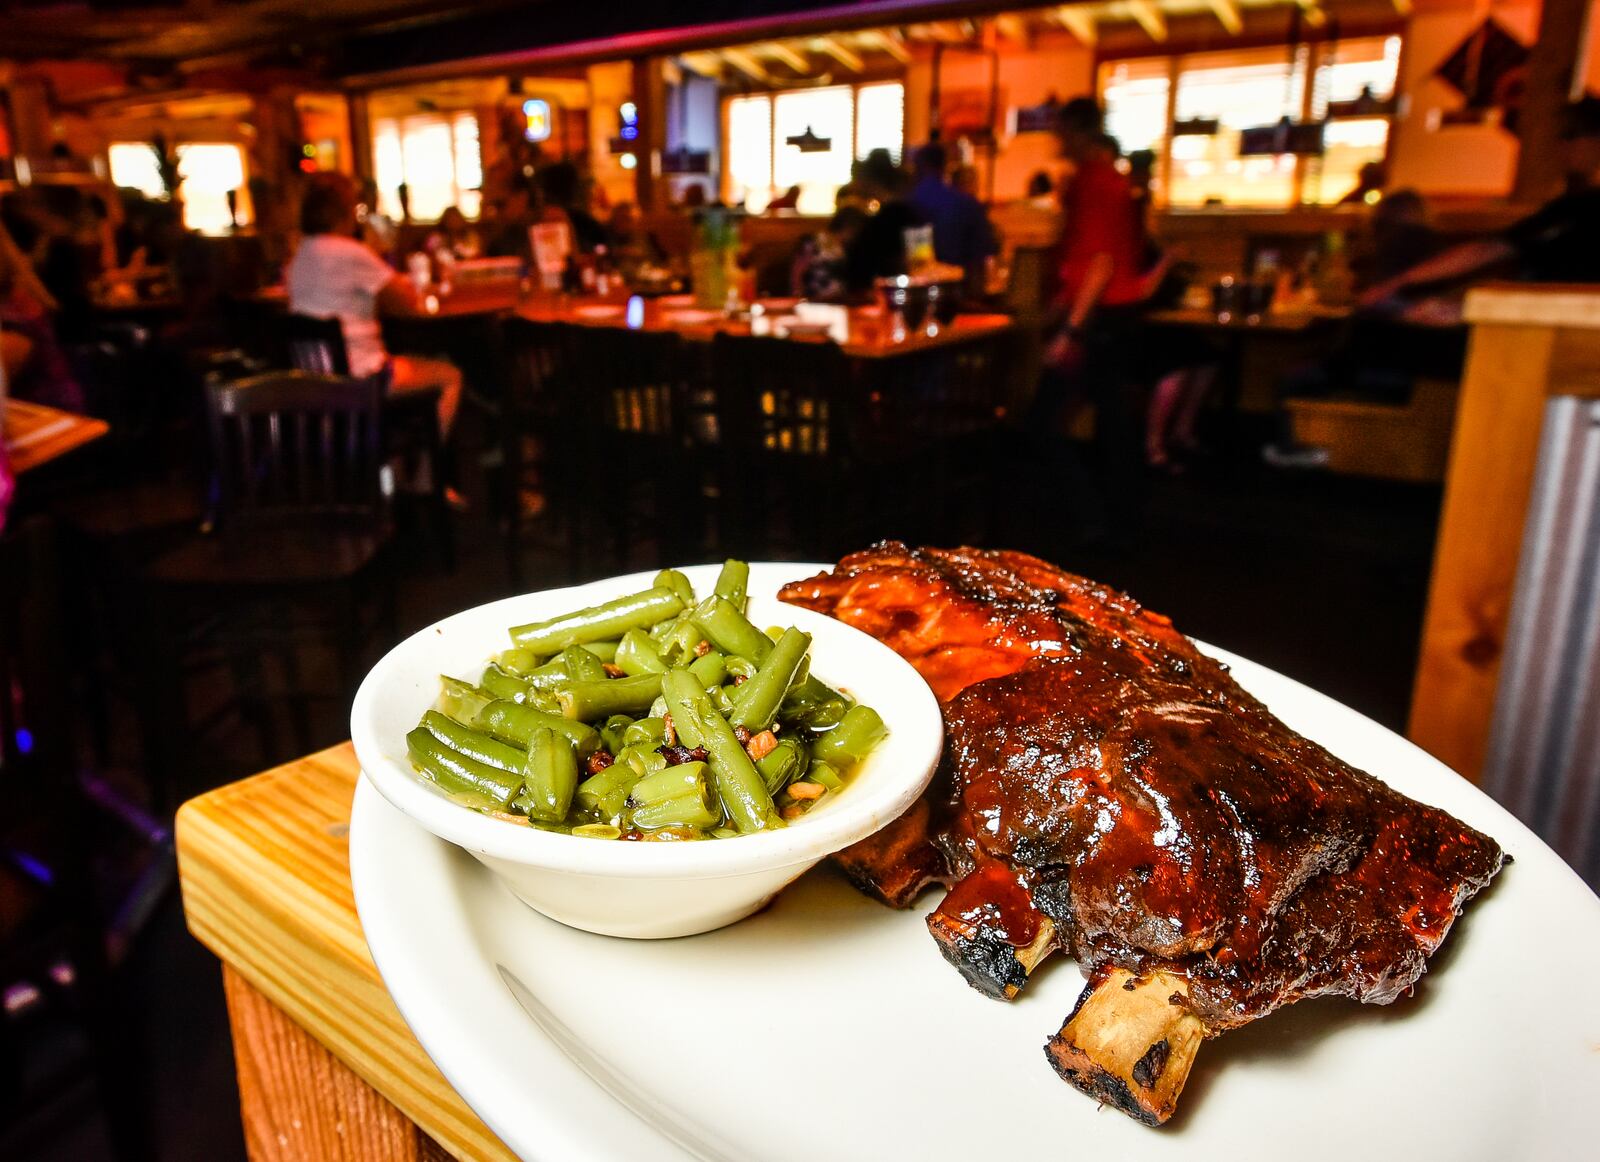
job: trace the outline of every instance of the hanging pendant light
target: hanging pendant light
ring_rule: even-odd
[[[802,134],[793,135],[786,138],[786,143],[790,146],[797,148],[801,153],[818,153],[831,151],[832,145],[832,139],[816,135],[809,124]]]

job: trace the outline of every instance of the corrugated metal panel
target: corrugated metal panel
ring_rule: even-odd
[[[1547,405],[1536,474],[1522,549],[1484,777],[1484,788],[1550,843],[1593,886],[1600,887],[1600,402],[1557,397]]]

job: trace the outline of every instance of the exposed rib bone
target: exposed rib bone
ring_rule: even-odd
[[[898,819],[876,833],[836,854],[835,862],[860,890],[895,908],[907,908],[922,889],[932,882],[944,882],[949,876],[948,860],[930,837],[931,809],[927,799],[919,799]]]
[[[1185,977],[1159,970],[1142,978],[1115,967],[1097,982],[1091,981],[1066,1025],[1045,1046],[1047,1058],[1064,1079],[1091,1096],[1151,1126],[1162,1124],[1171,1116],[1205,1034],[1201,1022],[1187,1007],[1188,983]]]
[[[1015,997],[1036,965],[1058,946],[1056,924],[1034,907],[1029,892],[1011,868],[986,860],[956,885],[926,921],[944,956],[973,987],[996,999],[1009,1000]]]

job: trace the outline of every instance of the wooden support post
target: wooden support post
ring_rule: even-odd
[[[315,1158],[330,1162],[383,1159],[387,1162],[446,1162],[451,1155],[255,989],[231,966],[223,965],[223,977],[234,1047],[247,1152],[251,1162],[287,1162]]]
[[[1525,74],[1523,104],[1517,130],[1520,146],[1512,198],[1529,203],[1544,201],[1559,192],[1563,173],[1559,136],[1562,107],[1570,100],[1573,78],[1586,51],[1585,20],[1590,0],[1543,0],[1538,34],[1530,53]]]
[[[666,148],[666,88],[661,59],[657,58],[638,58],[633,63],[633,100],[638,110],[639,126],[637,165],[635,169],[636,203],[642,212],[664,208],[666,183],[660,180],[660,159]]]
[[[1407,736],[1473,782],[1481,779],[1546,405],[1552,395],[1600,396],[1600,296],[1578,287],[1488,287],[1475,289],[1467,298],[1466,317],[1473,327],[1452,440],[1446,486]]]

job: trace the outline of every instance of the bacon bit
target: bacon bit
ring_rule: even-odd
[[[586,770],[591,776],[613,765],[615,761],[614,756],[606,750],[599,748],[586,759]]]
[[[704,762],[708,760],[708,753],[704,747],[687,748],[681,745],[664,745],[656,747],[657,752],[663,755],[667,760],[669,766],[679,765],[690,762]]]
[[[733,683],[736,687],[741,686],[749,679],[744,675],[734,675]]]
[[[748,746],[751,739],[752,735],[748,728],[743,726],[736,726],[733,730],[736,739],[741,746]]]
[[[695,646],[693,651],[697,657],[702,657],[709,653],[711,648],[710,643],[702,638]]]
[[[781,818],[787,821],[791,821],[799,818],[805,813],[806,809],[798,804],[791,804],[781,809],[780,814]]]
[[[624,832],[619,838],[623,841],[641,841],[644,837],[643,833],[635,829]]]
[[[825,792],[826,788],[820,784],[804,781],[797,781],[788,785],[787,791],[790,796],[797,800],[814,800],[820,798]]]
[[[750,738],[745,748],[747,753],[752,760],[758,761],[775,750],[778,745],[776,735],[770,730],[765,730]]]
[[[608,678],[620,678],[625,676],[625,671],[619,666],[613,663],[603,663],[603,668]]]
[[[663,716],[664,732],[664,739],[667,745],[676,745],[678,740],[672,716],[670,711]]]

